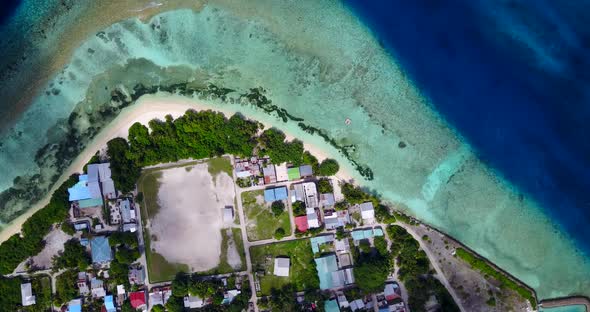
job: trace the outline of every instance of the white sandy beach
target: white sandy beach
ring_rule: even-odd
[[[354,180],[354,175],[348,163],[344,163],[337,150],[327,144],[321,147],[317,144],[310,144],[309,140],[312,136],[303,132],[297,133],[285,129],[285,123],[273,117],[261,115],[255,116],[251,108],[235,105],[220,106],[185,97],[172,95],[148,95],[139,99],[136,104],[122,110],[113,122],[104,129],[89,143],[87,148],[78,156],[55,184],[51,191],[38,203],[7,225],[0,233],[0,242],[3,242],[13,235],[20,232],[22,224],[34,213],[45,206],[49,202],[50,196],[55,190],[60,185],[72,174],[82,171],[83,167],[98,150],[105,149],[108,141],[116,137],[127,137],[129,128],[136,122],[146,124],[153,119],[163,119],[167,115],[171,115],[176,118],[182,115],[189,109],[198,110],[212,110],[221,112],[230,117],[233,113],[239,112],[246,117],[263,123],[265,128],[276,127],[280,129],[285,133],[288,140],[298,138],[304,142],[304,148],[309,151],[321,161],[326,158],[336,158],[342,167],[335,177],[340,180]]]

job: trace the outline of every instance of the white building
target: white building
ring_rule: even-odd
[[[360,206],[361,216],[364,222],[368,223],[373,222],[375,217],[374,208],[372,202],[367,202],[360,204]]]
[[[22,306],[27,306],[34,305],[36,302],[36,298],[32,293],[32,287],[31,283],[27,283],[25,284],[21,284],[21,288]]]
[[[275,258],[274,265],[274,275],[278,276],[289,277],[290,259],[288,258]]]
[[[187,296],[185,297],[184,298],[184,307],[190,309],[202,308],[205,305],[204,300],[196,296]]]
[[[277,182],[289,181],[288,180],[288,171],[286,163],[283,163],[279,165],[275,165],[276,181]]]
[[[320,224],[318,216],[314,208],[306,208],[306,213],[308,225],[309,228],[316,228],[320,227]]]

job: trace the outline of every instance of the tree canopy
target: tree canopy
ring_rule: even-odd
[[[78,239],[71,239],[64,244],[64,251],[58,256],[53,258],[54,267],[59,269],[64,268],[76,268],[80,270],[84,270],[91,264],[90,256],[87,252],[85,247],[81,245]]]
[[[336,174],[339,170],[339,165],[337,161],[333,159],[325,159],[321,163],[320,162],[318,175],[325,176],[332,176]]]

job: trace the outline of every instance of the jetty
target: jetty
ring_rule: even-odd
[[[580,296],[574,296],[570,297],[558,298],[552,299],[542,300],[539,305],[544,308],[549,308],[566,306],[577,305],[581,305],[585,306],[586,312],[590,312],[590,299],[586,297]]]

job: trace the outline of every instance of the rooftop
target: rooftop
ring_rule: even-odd
[[[36,303],[36,299],[34,295],[32,293],[32,287],[31,283],[24,283],[26,284],[21,284],[21,289],[22,305],[24,306],[28,306],[33,305]]]
[[[136,309],[146,304],[146,299],[145,292],[143,291],[136,291],[138,292],[133,292],[129,293],[129,297],[131,305],[134,309]]]
[[[285,258],[277,257],[274,262],[274,275],[278,276],[289,277],[290,260],[289,258]]]
[[[307,220],[307,216],[297,216],[299,217],[295,217],[295,224],[299,232],[306,232],[309,227]]]
[[[103,236],[98,236],[93,238],[90,242],[91,247],[92,259],[93,263],[100,263],[107,262],[112,260],[112,251],[107,237]]]
[[[273,188],[264,190],[264,197],[266,202],[273,202],[279,200],[284,200],[288,198],[286,186],[282,186],[282,187]]]

